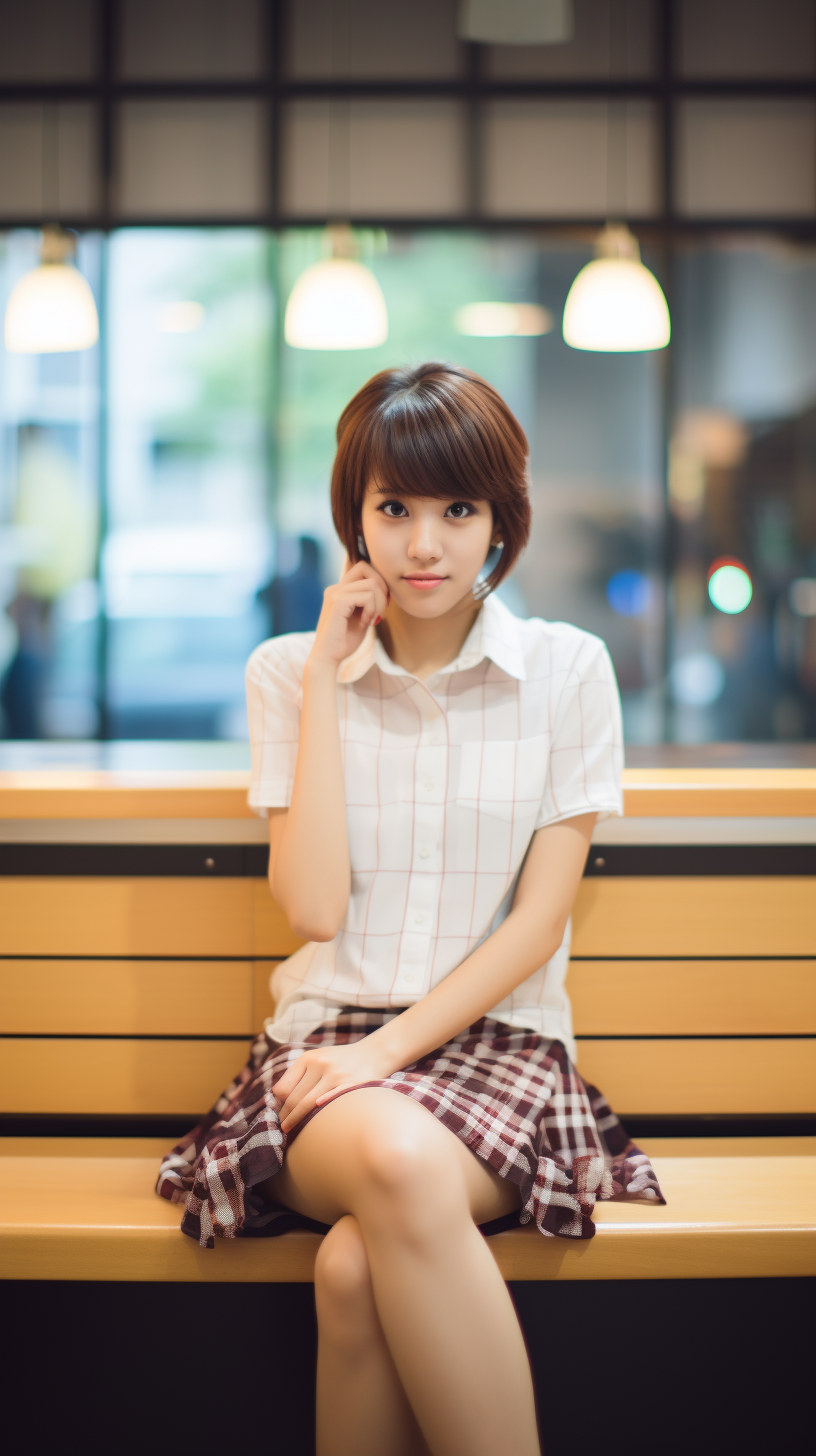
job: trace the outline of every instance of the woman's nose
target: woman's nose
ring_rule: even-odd
[[[413,558],[421,560],[436,559],[441,555],[441,549],[429,522],[422,522],[417,524],[412,536],[408,551]]]

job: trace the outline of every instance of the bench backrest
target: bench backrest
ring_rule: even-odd
[[[13,874],[0,878],[0,1111],[7,1113],[176,1115],[193,1119],[208,1108],[245,1060],[250,1039],[272,1010],[267,984],[272,966],[299,945],[258,874],[209,874],[203,869],[187,876]],[[600,1085],[622,1115],[795,1114],[816,1112],[816,881],[806,874],[621,874],[597,855],[576,899],[570,983],[582,1074]]]

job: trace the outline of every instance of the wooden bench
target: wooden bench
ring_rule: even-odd
[[[175,1137],[77,1137],[88,1118],[137,1131],[151,1119],[172,1119],[180,1130],[207,1108],[245,1059],[250,1037],[271,1009],[267,985],[271,966],[298,944],[268,891],[263,869],[265,828],[245,808],[246,775],[41,772],[0,773],[0,1110],[15,1135],[0,1138],[0,1276],[10,1279],[293,1282],[310,1280],[318,1236],[304,1233],[201,1250],[178,1234],[179,1210],[152,1193],[158,1158]],[[707,1129],[713,1116],[736,1131],[746,1117],[791,1132],[816,1111],[816,771],[629,770],[624,822],[600,826],[576,904],[570,979],[582,1073],[602,1087],[620,1114],[654,1134],[638,1139],[654,1159],[668,1206],[601,1204],[595,1240],[578,1246],[521,1229],[492,1236],[489,1244],[508,1280],[581,1280],[795,1276],[816,1272],[816,1138],[801,1136],[666,1137],[676,1127]]]

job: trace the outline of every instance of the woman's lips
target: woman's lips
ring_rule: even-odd
[[[411,577],[407,576],[403,578],[408,584],[417,589],[426,590],[436,586],[443,582],[447,578],[440,576]]]

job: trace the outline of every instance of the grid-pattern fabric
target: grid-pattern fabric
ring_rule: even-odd
[[[343,749],[352,889],[347,915],[334,941],[305,945],[272,974],[276,1015],[266,1026],[277,1041],[301,1040],[342,1005],[369,1007],[405,1006],[419,999],[465,959],[509,912],[520,867],[535,830],[588,811],[603,817],[621,812],[622,735],[619,698],[609,654],[601,640],[568,624],[518,619],[494,596],[487,597],[457,660],[423,682],[391,662],[372,627],[358,650],[338,668],[338,709]],[[290,804],[296,762],[304,664],[315,639],[311,632],[270,639],[253,652],[246,669],[252,768],[250,804],[259,811]],[[565,989],[570,926],[555,956],[488,1014],[562,1041],[575,1058],[569,1003]]]
[[[588,1238],[595,1232],[591,1217],[596,1201],[612,1199],[665,1202],[649,1160],[631,1140],[600,1092],[582,1081],[561,1044],[483,1017],[447,1044],[387,1078],[361,1085],[390,1088],[419,1102],[500,1175],[521,1188],[521,1211],[502,1220],[503,1226],[534,1221],[543,1235]],[[287,1145],[321,1109],[313,1109],[289,1135],[282,1132],[272,1088],[304,1047],[276,1044],[262,1033],[253,1045],[250,1060],[205,1119],[168,1154],[160,1168],[156,1191],[165,1198],[187,1203],[180,1227],[206,1247],[213,1247],[215,1238],[274,1236],[297,1226],[323,1227],[265,1199],[256,1188],[280,1170]],[[377,1029],[399,1013],[348,1008],[307,1037],[307,1046],[351,1044]]]

